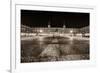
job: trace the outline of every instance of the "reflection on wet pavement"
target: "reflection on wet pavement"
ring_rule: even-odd
[[[47,38],[43,38],[42,40],[37,39],[29,40],[21,40],[21,61],[22,63],[27,62],[25,63],[30,62],[40,62],[55,61],[60,61],[75,60],[88,60],[89,58],[89,41],[87,40],[71,40],[67,38],[63,37],[45,37]]]

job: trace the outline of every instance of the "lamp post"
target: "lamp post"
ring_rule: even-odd
[[[49,23],[48,28],[50,28],[51,27]]]
[[[65,19],[64,19],[64,22],[63,22],[63,32],[65,32],[65,28],[67,27],[65,26]],[[64,17],[65,18],[65,17]]]
[[[73,30],[70,30],[71,37],[70,38],[72,41],[73,39]]]
[[[70,30],[70,33],[73,34],[73,30]]]
[[[51,26],[50,23],[51,25],[50,21],[50,17],[49,15],[48,25],[48,29],[50,34],[50,30]]]

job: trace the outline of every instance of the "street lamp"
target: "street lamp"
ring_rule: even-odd
[[[40,30],[40,33],[44,32],[42,31],[44,30]]]
[[[71,34],[70,40],[73,40],[73,30],[70,30],[70,34]]]
[[[70,30],[71,35],[73,32],[73,30]]]
[[[49,28],[52,26],[48,25],[48,29]]]

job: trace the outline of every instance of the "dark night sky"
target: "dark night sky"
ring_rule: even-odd
[[[21,24],[26,25],[32,27],[48,27],[48,22],[50,22],[51,27],[63,27],[64,22],[65,22],[66,28],[79,28],[87,26],[89,26],[89,20],[90,16],[89,18],[89,13],[82,13],[68,12],[60,12],[46,11],[40,11],[26,10],[21,10]]]

